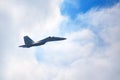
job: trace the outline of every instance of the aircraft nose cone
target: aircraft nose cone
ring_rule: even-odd
[[[66,40],[66,38],[60,38],[60,40]]]
[[[63,40],[66,40],[68,38],[63,38]]]

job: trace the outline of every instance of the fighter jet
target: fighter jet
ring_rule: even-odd
[[[43,45],[48,42],[53,41],[57,41],[66,40],[66,38],[56,37],[52,37],[50,36],[37,42],[35,42],[28,36],[24,36],[24,41],[25,45],[21,45],[18,47],[29,48],[34,46],[38,46]]]

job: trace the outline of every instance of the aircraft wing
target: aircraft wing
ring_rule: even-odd
[[[67,38],[57,37],[48,37],[44,39],[39,41],[40,42],[44,42],[47,43],[45,42],[56,41],[65,40]]]

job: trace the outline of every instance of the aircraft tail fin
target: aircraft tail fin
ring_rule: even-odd
[[[30,37],[26,36],[24,36],[24,39],[25,45],[29,45],[34,43],[34,42]]]

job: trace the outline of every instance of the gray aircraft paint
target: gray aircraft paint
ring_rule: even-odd
[[[66,38],[58,37],[50,37],[50,36],[37,42],[34,42],[30,37],[26,36],[24,36],[24,41],[25,45],[21,45],[18,47],[29,48],[35,46],[39,46],[43,45],[47,42],[53,41],[57,41],[66,40]]]

